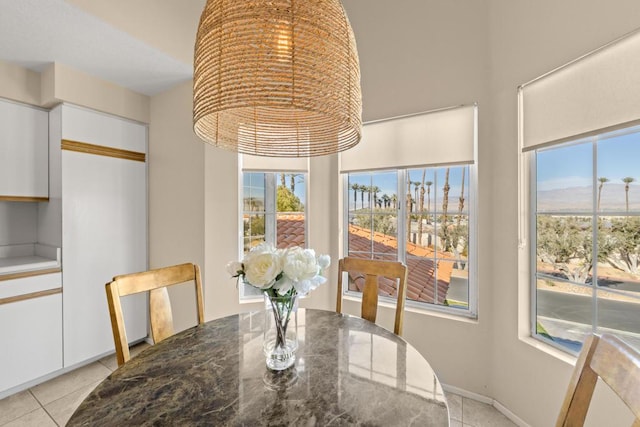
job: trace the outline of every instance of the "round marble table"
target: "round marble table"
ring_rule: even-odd
[[[302,425],[431,426],[449,426],[447,405],[440,383],[427,361],[407,342],[381,327],[359,318],[327,311],[300,308],[298,315],[299,346],[295,365],[285,371],[275,372],[267,370],[262,349],[264,312],[246,313],[218,319],[182,332],[146,350],[116,370],[85,399],[69,421],[68,426],[94,426],[191,425],[214,426],[227,425],[260,426]]]

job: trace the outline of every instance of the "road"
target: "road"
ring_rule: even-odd
[[[550,318],[554,318],[582,324],[592,324],[592,297],[578,294],[567,293],[538,289],[537,294],[538,315]],[[597,305],[598,326],[605,328],[621,330],[640,334],[640,303],[635,303],[603,299],[599,299]]]

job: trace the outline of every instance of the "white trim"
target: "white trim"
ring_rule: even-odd
[[[530,427],[530,425],[520,418],[515,414],[499,402],[494,399],[492,406],[510,420],[520,427]]]
[[[444,391],[450,393],[454,394],[483,403],[493,406],[498,411],[510,420],[520,427],[529,427],[531,426],[502,404],[493,398],[472,392],[453,386],[445,384],[441,384]],[[464,423],[464,415],[461,417],[463,418],[462,422]]]
[[[492,405],[494,401],[492,398],[456,387],[451,385],[445,384],[441,384],[444,391],[455,394],[483,403],[487,404]]]

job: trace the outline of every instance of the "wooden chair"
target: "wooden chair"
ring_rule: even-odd
[[[587,338],[576,364],[558,419],[555,427],[583,426],[585,419],[598,377],[602,379],[624,402],[629,407],[636,418],[632,427],[640,427],[640,353],[632,348],[616,337],[605,334],[600,337],[593,335]]]
[[[200,269],[196,264],[188,263],[179,265],[173,266],[137,273],[116,276],[110,283],[106,284],[106,291],[116,351],[118,365],[120,366],[130,359],[129,350],[120,298],[127,295],[149,291],[150,324],[153,341],[157,343],[174,334],[173,323],[170,302],[166,287],[189,281],[195,281],[198,318],[198,324],[204,324],[203,296]]]
[[[385,277],[392,279],[398,279],[396,311],[394,329],[394,333],[398,335],[402,335],[403,319],[406,294],[407,278],[407,267],[403,264],[399,262],[372,260],[348,257],[339,260],[338,269],[338,287],[336,311],[341,314],[343,286],[342,286],[343,272],[350,272],[363,274],[365,278],[365,284],[362,293],[361,317],[375,323],[377,314],[378,298],[378,278]]]

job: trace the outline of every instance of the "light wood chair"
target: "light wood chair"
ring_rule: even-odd
[[[632,348],[616,337],[605,334],[600,337],[593,335],[587,338],[576,364],[556,425],[558,427],[582,426],[584,422],[596,384],[599,377],[622,399],[636,417],[633,427],[640,427],[640,353]]]
[[[350,257],[346,257],[339,260],[338,269],[338,286],[336,311],[341,314],[343,288],[342,284],[343,276],[343,272],[349,272],[362,274],[365,278],[365,283],[362,292],[362,296],[361,317],[375,323],[377,314],[378,300],[378,278],[383,277],[394,279],[398,279],[396,311],[394,329],[394,333],[398,335],[402,335],[404,308],[405,304],[407,281],[407,267],[403,264],[398,262],[362,259]]]
[[[178,265],[137,273],[115,276],[111,282],[106,284],[106,291],[116,351],[118,365],[120,366],[130,359],[130,355],[121,305],[120,297],[141,292],[149,292],[149,308],[151,332],[155,344],[174,334],[172,315],[167,286],[174,285],[190,281],[195,282],[198,323],[203,324],[204,320],[203,295],[199,265],[188,263]]]

